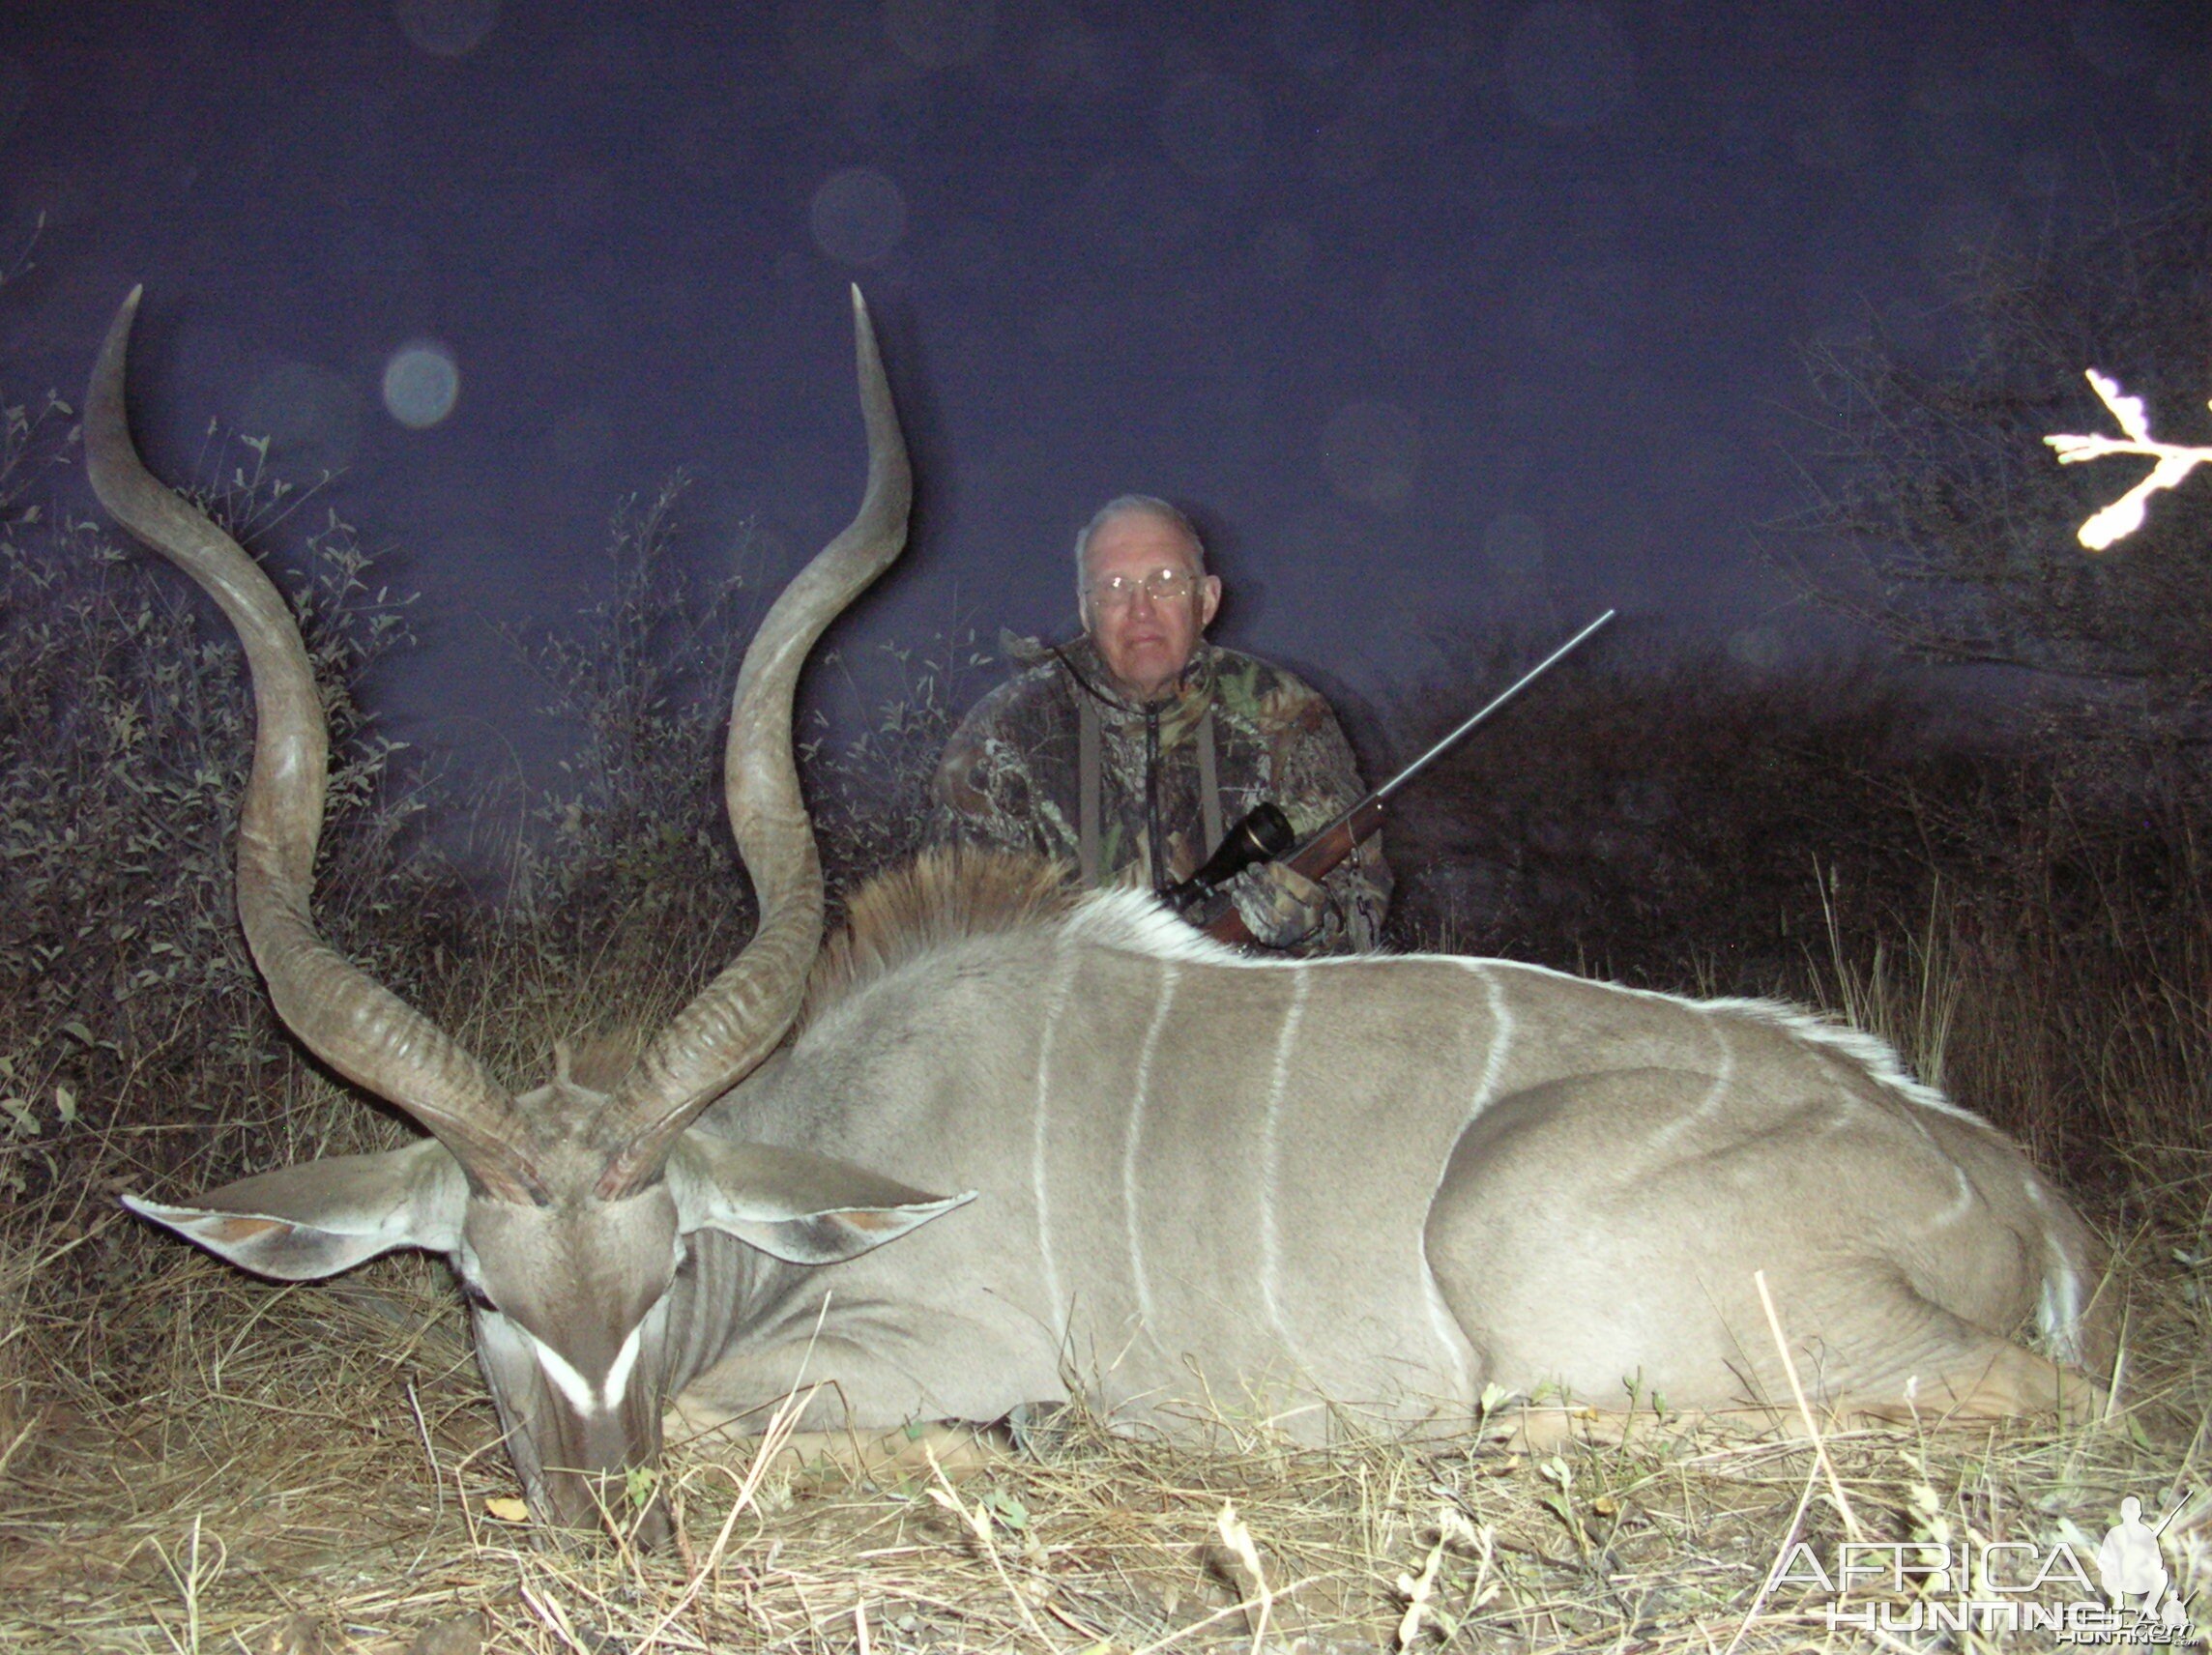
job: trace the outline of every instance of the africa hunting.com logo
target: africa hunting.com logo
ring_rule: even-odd
[[[2162,1543],[2172,1521],[2190,1502],[2178,1498],[2155,1524],[2143,1519],[2140,1501],[2131,1495],[2120,1503],[2119,1518],[2093,1551],[2073,1542],[1980,1541],[1848,1542],[1839,1544],[1825,1567],[1810,1543],[1799,1541],[1783,1553],[1765,1584],[1766,1594],[1794,1587],[1830,1600],[1807,1611],[1827,1626],[1874,1632],[2043,1632],[2061,1643],[2083,1645],[2181,1645],[2198,1642],[2197,1632]]]

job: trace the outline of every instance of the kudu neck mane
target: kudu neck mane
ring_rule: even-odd
[[[866,882],[851,898],[845,923],[826,944],[814,962],[796,1028],[801,1029],[850,995],[922,956],[966,940],[1027,929],[1066,915],[1084,897],[1060,866],[1042,857],[956,847],[933,849]]]
[[[1069,915],[1085,899],[1062,867],[1043,857],[963,847],[926,849],[913,859],[870,878],[851,896],[843,924],[827,939],[812,967],[793,1035],[843,1000],[918,959],[964,941],[1046,925]],[[632,1023],[574,1035],[557,1047],[557,1076],[590,1091],[607,1093],[634,1061],[648,1031]]]

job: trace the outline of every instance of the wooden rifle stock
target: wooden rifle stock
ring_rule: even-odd
[[[1381,828],[1385,811],[1384,799],[1373,793],[1317,835],[1279,861],[1318,885]],[[1203,928],[1206,935],[1232,945],[1249,945],[1256,941],[1233,903],[1225,905],[1221,914]]]

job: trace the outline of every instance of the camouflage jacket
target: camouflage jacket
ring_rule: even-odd
[[[1285,810],[1300,839],[1330,822],[1365,793],[1349,744],[1324,699],[1294,676],[1262,660],[1202,642],[1174,695],[1147,708],[1119,697],[1090,640],[1038,652],[1036,663],[979,701],[950,739],[934,779],[931,838],[1037,854],[1073,864],[1080,858],[1079,698],[1089,698],[1099,713],[1100,781],[1096,880],[1163,888],[1188,876],[1207,857],[1198,734],[1210,708],[1221,826],[1232,827],[1252,807],[1270,798]],[[1281,896],[1256,869],[1238,876],[1228,891],[1260,943],[1304,953],[1376,947],[1392,883],[1379,839],[1372,839],[1323,883],[1328,902],[1317,931],[1308,913]]]

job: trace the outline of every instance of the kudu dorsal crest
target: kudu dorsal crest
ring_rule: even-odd
[[[542,1521],[574,1528],[603,1521],[609,1476],[652,1464],[658,1452],[666,1346],[688,1310],[691,1238],[712,1231],[793,1264],[844,1261],[958,1205],[817,1155],[704,1137],[691,1129],[699,1112],[751,1070],[786,1032],[819,944],[825,907],[820,868],[791,753],[792,700],[800,666],[822,629],[900,553],[911,496],[909,462],[866,308],[857,289],[852,296],[869,473],[858,515],[786,588],[749,647],[736,688],[725,765],[728,815],[760,902],[751,943],[644,1051],[608,1093],[568,1078],[515,1098],[461,1044],[328,946],[311,919],[311,875],[323,811],[328,738],[306,649],[275,586],[234,540],[145,471],[127,431],[125,357],[140,293],[120,307],[95,366],[85,417],[87,463],[96,495],[122,526],[195,579],[219,604],[246,646],[256,704],[255,742],[239,840],[238,895],[248,944],[285,1024],[331,1067],[405,1111],[432,1136],[393,1153],[332,1157],[245,1179],[180,1207],[126,1197],[129,1206],[248,1270],[286,1281],[324,1277],[398,1247],[423,1248],[451,1258],[473,1305],[480,1354],[531,1503]],[[666,1521],[656,1507],[636,1515],[644,1539],[657,1538]]]

